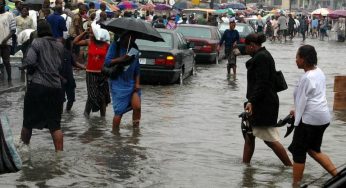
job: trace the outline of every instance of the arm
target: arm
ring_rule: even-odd
[[[105,65],[119,64],[122,63],[126,62],[130,60],[131,60],[132,57],[125,54],[125,55],[119,57],[115,57],[117,56],[116,51],[117,46],[116,46],[117,44],[113,42],[108,49],[108,50],[105,60]]]
[[[75,61],[71,54],[70,53],[70,57],[73,68],[74,67],[84,70],[86,69],[85,65],[83,65]]]
[[[66,22],[64,18],[62,16],[59,23],[59,28],[63,31],[67,31]]]
[[[262,54],[257,55],[255,62],[256,64],[256,71],[255,76],[256,82],[254,87],[254,91],[250,97],[249,97],[248,101],[254,105],[255,105],[257,101],[261,100],[267,95],[267,91],[270,90],[271,83],[270,78],[270,61],[275,61],[270,59],[266,55]]]
[[[240,41],[240,38],[239,33],[236,29],[235,32],[236,30],[236,39],[233,45],[234,48]]]
[[[84,39],[83,41],[83,39],[87,33],[87,31],[85,31],[79,35],[73,40],[73,44],[75,45],[82,46],[88,46],[89,44],[89,39]]]
[[[27,69],[29,67],[35,67],[37,64],[37,58],[38,60],[36,46],[38,45],[36,40],[33,40],[32,44],[30,46],[27,51],[26,58],[23,59],[23,61],[22,68]]]
[[[299,125],[300,121],[305,110],[308,98],[308,94],[313,88],[310,81],[307,79],[303,79],[299,84],[297,89],[297,93],[295,97],[295,111],[294,116],[295,114],[295,120],[294,125],[297,126]]]
[[[9,35],[6,36],[3,40],[2,42],[1,40],[1,45],[7,45],[8,40],[13,36],[11,35],[14,35],[16,31],[16,22],[15,18],[14,18],[12,13],[9,13],[9,17],[8,17],[10,25],[9,27],[10,31]]]

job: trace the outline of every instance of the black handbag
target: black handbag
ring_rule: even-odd
[[[116,79],[118,75],[119,75],[123,72],[124,68],[125,67],[121,64],[115,64],[113,65],[104,65],[101,71],[101,72],[103,75],[112,79]]]
[[[276,71],[275,74],[274,84],[274,88],[276,92],[280,92],[286,90],[288,87],[286,81],[282,72],[283,71]]]

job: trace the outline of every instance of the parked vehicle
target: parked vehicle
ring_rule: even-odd
[[[184,79],[191,75],[195,72],[194,52],[182,35],[174,30],[157,29],[163,38],[165,42],[155,42],[144,40],[137,39],[136,43],[138,46],[141,53],[139,60],[141,68],[141,83],[161,84],[165,84],[178,83],[182,84]]]
[[[236,25],[235,29],[239,32],[240,38],[240,40],[238,44],[238,48],[243,55],[246,54],[245,51],[245,37],[250,34],[255,32],[253,28],[248,24],[242,23],[236,23]],[[219,32],[223,34],[226,29],[229,29],[229,23],[222,23],[218,25],[219,29]]]
[[[221,60],[224,55],[224,46],[223,44],[220,50],[221,51],[217,51],[217,47],[221,38],[221,34],[216,26],[212,26],[193,24],[181,24],[183,25],[179,25],[176,29],[177,32],[182,33],[186,40],[193,44],[193,49],[196,55],[195,58],[196,62],[212,62],[216,64],[218,64],[219,60]]]

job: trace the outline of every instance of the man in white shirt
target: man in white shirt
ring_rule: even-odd
[[[294,123],[295,129],[292,142],[288,149],[292,154],[294,163],[293,166],[293,187],[299,186],[302,179],[305,166],[306,158],[307,153],[333,176],[337,176],[337,169],[326,154],[321,151],[321,146],[324,132],[329,125],[331,117],[328,107],[325,92],[326,94],[326,89],[325,76],[321,69],[317,68],[317,54],[315,48],[310,45],[304,45],[299,48],[296,57],[296,63],[299,69],[304,69],[305,73],[300,79],[294,91],[294,99],[295,109],[289,113],[296,118]]]
[[[105,12],[106,8],[106,4],[103,2],[101,3],[100,4],[100,9],[96,11],[96,15],[95,20],[98,21],[100,20],[100,16],[101,12]]]

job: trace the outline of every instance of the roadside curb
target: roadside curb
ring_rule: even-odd
[[[12,86],[5,88],[0,88],[0,95],[8,92],[13,92],[22,91],[26,88],[25,87],[24,83],[19,85],[13,86]]]

